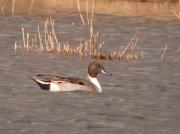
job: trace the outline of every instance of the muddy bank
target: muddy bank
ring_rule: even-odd
[[[109,14],[121,16],[139,16],[149,18],[155,18],[168,19],[171,17],[173,17],[172,10],[179,11],[179,4],[177,0],[165,1],[160,0],[156,1],[152,0],[138,0],[134,1],[130,0],[96,0],[95,3],[95,12],[98,13],[105,14]],[[57,15],[60,13],[65,12],[67,13],[78,12],[77,6],[77,2],[76,0],[72,0],[67,3],[66,1],[60,0],[50,0],[52,1],[46,0],[25,0],[17,1],[19,0],[14,0],[14,2],[11,0],[0,0],[0,14],[3,15],[9,15],[13,14],[18,15],[48,15],[46,16],[53,15]],[[91,7],[92,3],[92,1],[80,0],[80,4],[82,12],[86,12],[86,9]]]

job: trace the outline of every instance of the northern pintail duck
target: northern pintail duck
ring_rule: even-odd
[[[105,71],[104,67],[98,62],[93,62],[89,64],[88,69],[87,79],[82,79],[74,77],[67,77],[48,75],[38,74],[36,77],[30,76],[40,87],[41,89],[54,92],[63,91],[72,91],[81,90],[88,91],[92,91],[100,93],[102,92],[102,88],[97,78],[97,75],[100,73],[108,75],[113,75]]]

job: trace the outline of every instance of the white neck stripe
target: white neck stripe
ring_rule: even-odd
[[[103,92],[102,91],[102,88],[97,78],[95,77],[96,78],[89,76],[89,75],[88,73],[88,77],[91,83],[94,84],[99,93]]]

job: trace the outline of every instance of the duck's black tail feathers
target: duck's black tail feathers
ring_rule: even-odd
[[[37,78],[33,76],[28,76],[33,80],[39,85],[42,90],[49,90],[50,88],[50,82],[46,82]]]

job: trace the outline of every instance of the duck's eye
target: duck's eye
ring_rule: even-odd
[[[86,85],[82,82],[79,82],[80,85]]]

